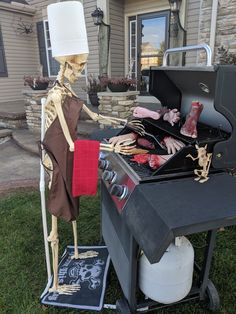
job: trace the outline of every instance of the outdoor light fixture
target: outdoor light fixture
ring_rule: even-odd
[[[103,21],[104,14],[102,10],[100,8],[96,7],[96,8],[92,14],[90,15],[93,17],[94,25],[101,26],[99,25],[106,24]]]
[[[100,75],[102,75],[107,74],[109,53],[110,40],[111,26],[105,23],[104,23],[103,19],[104,17],[104,13],[101,8],[96,7],[96,8],[92,13],[91,15],[93,19],[94,25],[99,26],[98,36],[99,48],[99,62],[100,66],[99,67],[99,71]]]
[[[179,13],[182,0],[169,0],[169,3],[171,12],[175,13]]]
[[[170,30],[170,36],[173,37],[177,37],[179,32],[179,29],[181,29],[185,32],[186,32],[182,26],[180,20],[179,14],[182,0],[169,0],[170,9],[171,13]]]

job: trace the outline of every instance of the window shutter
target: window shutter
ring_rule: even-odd
[[[44,26],[43,21],[39,21],[41,22],[37,22],[37,32],[38,42],[39,50],[40,62],[43,68],[43,76],[48,76],[48,68],[47,61],[46,48],[45,41],[44,30]]]
[[[0,26],[0,77],[7,77],[8,75],[6,62],[4,48],[2,35],[1,28]]]

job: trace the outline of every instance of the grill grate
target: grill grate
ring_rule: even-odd
[[[128,156],[122,155],[122,157],[124,160],[133,170],[140,178],[144,178],[152,176],[155,171],[151,169],[148,165],[140,164],[139,164],[135,162],[130,160],[134,157],[132,156]]]

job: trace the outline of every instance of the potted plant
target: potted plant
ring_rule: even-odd
[[[218,48],[218,54],[219,64],[232,64],[236,65],[236,54],[230,53],[228,49],[226,47],[222,46]]]
[[[34,90],[43,90],[47,89],[50,82],[52,82],[48,77],[38,76],[24,76],[24,86],[29,86]]]
[[[88,76],[88,82],[86,90],[88,94],[89,98],[91,104],[95,106],[99,106],[99,101],[97,93],[100,92],[105,91],[105,86],[101,83],[99,78],[94,77],[92,74]]]
[[[128,91],[130,87],[132,87],[137,83],[136,80],[128,77],[116,77],[110,78],[106,76],[104,76],[100,78],[101,83],[103,86],[107,86],[111,92],[124,92]]]

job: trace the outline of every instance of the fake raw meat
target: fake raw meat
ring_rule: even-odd
[[[158,169],[159,167],[165,163],[168,159],[172,157],[172,155],[164,155],[146,154],[139,154],[141,155],[136,155],[130,160],[136,162],[139,164],[144,164],[148,163],[150,167],[154,170]]]
[[[145,148],[148,149],[152,150],[155,149],[155,145],[153,143],[146,139],[141,137],[140,136],[137,140],[137,144],[140,146]]]
[[[197,123],[199,119],[199,117],[203,109],[203,104],[197,101],[193,101],[195,102],[192,102],[191,109],[189,113],[186,118],[186,120],[180,131],[181,134],[185,136],[193,138],[197,138],[198,135],[197,130]]]
[[[137,118],[151,118],[155,120],[161,119],[159,118],[162,116],[159,112],[155,111],[152,111],[143,107],[137,106],[139,107],[134,108],[133,112],[133,116]]]

